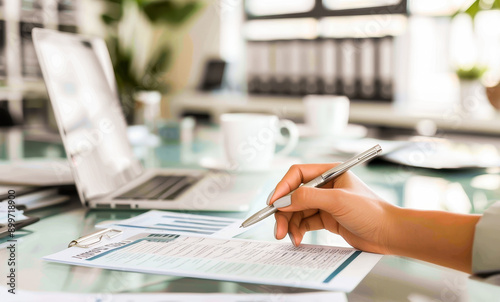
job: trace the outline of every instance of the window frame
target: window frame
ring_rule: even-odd
[[[331,10],[325,7],[322,0],[314,0],[314,4],[313,9],[307,12],[285,14],[267,15],[253,15],[246,10],[246,0],[245,3],[244,8],[246,20],[261,20],[274,19],[297,18],[316,18],[342,16],[349,16],[370,15],[377,14],[375,15],[386,14],[408,14],[408,0],[400,0],[399,4],[384,6],[349,9],[341,10]]]

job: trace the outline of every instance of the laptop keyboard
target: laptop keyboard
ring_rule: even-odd
[[[116,198],[119,199],[133,199],[156,200],[173,200],[184,192],[197,182],[198,178],[190,176],[156,176]]]

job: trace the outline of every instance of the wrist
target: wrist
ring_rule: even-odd
[[[473,239],[475,230],[475,226],[481,215],[476,215],[460,214],[442,211],[427,211],[395,207],[390,215],[391,219],[391,228],[387,243],[387,249],[389,254],[414,258],[468,272],[470,271]]]
[[[392,205],[388,205],[386,209],[387,214],[386,228],[385,232],[386,236],[383,240],[383,247],[386,252],[385,254],[392,255],[400,255],[401,245],[400,238],[405,235],[400,233],[405,231],[403,229],[404,226],[401,218],[405,215],[406,209],[396,206]]]

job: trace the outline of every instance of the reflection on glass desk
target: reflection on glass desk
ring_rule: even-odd
[[[42,257],[64,249],[71,240],[94,230],[95,224],[103,221],[129,218],[143,212],[118,210],[90,210],[82,208],[76,200],[71,207],[54,207],[29,213],[34,216],[44,216],[39,222],[26,228],[31,234],[24,236],[18,243],[18,289],[37,291],[54,291],[84,293],[153,292],[203,292],[246,293],[292,293],[309,291],[302,289],[174,277],[115,271],[50,263],[41,260]],[[423,209],[443,210],[464,213],[480,213],[500,197],[500,176],[497,171],[476,170],[437,171],[378,164],[358,167],[352,170],[384,199],[399,206]],[[500,296],[500,287],[460,272],[420,261],[392,256],[384,256],[381,260],[356,289],[347,295],[350,300],[407,301],[493,301]],[[198,129],[195,141],[187,146],[178,144],[162,144],[152,147],[135,146],[134,151],[147,166],[199,168],[198,161],[205,156],[222,156],[217,128]],[[15,134],[5,131],[0,133],[0,161],[17,160],[25,158],[64,158],[64,151],[60,142],[52,136],[41,137],[25,131],[17,130]],[[338,161],[344,159],[329,152],[314,153],[316,141],[302,140],[294,155],[306,163]],[[286,171],[285,167],[281,170],[263,173],[269,180],[264,194],[252,202],[249,213],[209,213],[223,216],[243,219],[263,206],[267,193]],[[275,241],[273,235],[274,219],[268,218],[255,228],[243,233],[238,237],[262,240]],[[341,238],[325,231],[316,231],[306,235],[304,242],[333,245],[346,244]],[[6,277],[8,266],[1,264],[0,275]],[[1,261],[7,260],[7,251],[3,248],[0,252]],[[332,146],[341,142],[331,141]]]

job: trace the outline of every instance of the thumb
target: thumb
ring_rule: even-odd
[[[291,196],[291,205],[279,208],[280,211],[287,212],[293,212],[314,209],[318,209],[326,211],[334,215],[339,209],[343,207],[345,190],[339,189],[325,189],[305,187],[299,187]]]

